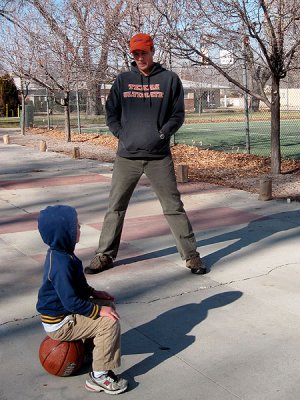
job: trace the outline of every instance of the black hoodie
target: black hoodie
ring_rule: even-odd
[[[184,99],[183,88],[180,79],[174,72],[166,70],[159,64],[155,62],[151,73],[147,76],[141,74],[134,61],[130,71],[122,73],[117,77],[112,87],[106,103],[106,107],[107,123],[111,131],[119,140],[117,154],[122,157],[127,158],[145,158],[160,159],[170,154],[170,138],[180,127],[183,123],[184,119]]]

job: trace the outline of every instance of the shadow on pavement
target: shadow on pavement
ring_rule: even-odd
[[[200,253],[202,253],[202,247],[210,245],[235,240],[235,242],[226,246],[226,247],[204,257],[203,258],[209,270],[213,264],[225,257],[262,240],[273,235],[296,227],[300,221],[300,210],[274,214],[267,217],[262,217],[250,222],[247,226],[218,235],[214,236],[204,240],[198,240],[197,243]],[[170,247],[136,256],[123,259],[119,259],[115,262],[115,266],[128,264],[138,262],[143,260],[154,259],[174,254],[178,251],[175,246]],[[286,240],[289,238],[285,236],[282,240]]]
[[[201,337],[196,337],[188,334],[193,328],[207,318],[209,310],[216,308],[225,306],[237,300],[242,296],[242,292],[238,291],[229,291],[214,295],[198,303],[187,304],[177,307],[157,316],[157,318],[130,330],[122,335],[122,355],[144,354],[153,353],[123,373],[129,376],[134,382],[130,382],[131,390],[139,384],[133,379],[137,376],[145,374],[160,364],[184,350],[197,340],[201,341]]]

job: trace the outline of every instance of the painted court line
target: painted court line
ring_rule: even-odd
[[[30,214],[17,214],[13,216],[9,217],[0,217],[0,234],[14,233],[17,232],[33,231],[37,229],[37,220],[39,213],[34,213]]]
[[[209,208],[205,209],[188,211],[187,213],[192,224],[194,232],[212,228],[221,227],[246,223],[259,219],[266,218],[254,213],[250,213],[225,207],[218,208]],[[170,230],[165,218],[162,214],[131,218],[126,218],[122,235],[122,239],[127,241],[143,239],[151,237],[161,236],[170,234]],[[14,233],[18,232],[33,231],[37,229],[37,220],[39,213],[33,213],[31,214],[19,214],[9,217],[0,217],[0,234]],[[87,224],[87,225],[101,231],[102,222]]]
[[[250,213],[225,207],[221,207],[219,208],[211,208],[189,211],[187,213],[191,222],[194,231],[201,231],[214,228],[241,224],[264,218],[254,213]],[[130,241],[166,235],[170,235],[170,229],[163,214],[155,215],[125,219],[124,228],[122,234],[122,240]],[[94,223],[88,225],[101,231],[102,223]]]
[[[60,186],[82,184],[108,182],[111,180],[110,178],[99,174],[100,175],[84,175],[68,176],[49,178],[41,178],[21,180],[14,180],[0,181],[0,187],[7,190],[18,189],[24,189],[40,187]]]

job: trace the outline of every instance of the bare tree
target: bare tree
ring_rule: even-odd
[[[33,80],[55,93],[61,90],[65,93],[65,106],[68,100],[67,92],[69,87],[76,81],[76,85],[87,92],[87,106],[86,111],[88,115],[99,114],[103,109],[101,89],[105,84],[113,81],[120,70],[129,68],[131,60],[128,49],[128,45],[131,35],[141,31],[150,32],[155,38],[157,45],[157,57],[159,61],[167,62],[171,59],[167,54],[170,42],[167,35],[167,25],[163,18],[153,7],[149,0],[142,6],[138,0],[67,0],[63,2],[58,0],[17,0],[13,1],[6,0],[8,5],[6,9],[5,17],[15,28],[7,28],[5,35],[8,41],[4,47],[10,45],[10,49],[7,53],[10,64],[15,72]],[[19,45],[9,43],[15,39],[9,34],[8,29],[17,31]],[[70,75],[73,71],[72,82]],[[72,68],[70,64],[73,57]],[[21,22],[27,20],[27,24]],[[27,54],[28,60],[25,60]]]
[[[281,167],[280,136],[280,81],[286,76],[287,72],[295,67],[296,56],[299,51],[300,41],[299,37],[300,19],[300,1],[294,0],[289,1],[281,0],[255,0],[251,1],[243,0],[236,1],[226,0],[215,1],[211,0],[154,0],[154,4],[168,22],[169,27],[173,42],[173,50],[178,56],[189,60],[195,65],[200,65],[204,62],[212,66],[238,88],[266,104],[271,109],[271,170],[274,175],[280,173]],[[231,54],[232,62],[227,65],[221,65],[219,55],[222,50]],[[251,84],[243,80],[241,75],[236,72],[245,66],[250,73]],[[265,91],[266,83],[270,77],[271,84],[271,96]]]
[[[19,15],[13,14],[13,19],[9,20],[13,24],[2,25],[2,30],[6,29],[5,34],[6,40],[1,42],[1,45],[3,57],[14,73],[22,79],[22,83],[26,79],[48,89],[55,94],[59,92],[63,92],[63,97],[59,96],[60,102],[64,108],[65,112],[65,133],[67,141],[71,141],[69,103],[69,94],[74,85],[75,80],[74,75],[74,68],[76,68],[76,51],[70,51],[67,40],[59,40],[55,35],[51,35],[51,30],[47,29],[47,25],[41,24],[39,14],[32,12],[32,9],[23,8]],[[68,29],[67,25],[60,28],[62,33]],[[64,13],[65,19],[69,16],[66,9]],[[24,20],[31,23],[23,23]]]
[[[6,36],[7,41],[2,48],[7,48],[14,41],[15,51],[6,51],[7,61],[16,73],[34,81],[52,91],[57,97],[58,92],[63,92],[63,97],[59,96],[59,100],[65,109],[65,131],[67,140],[70,141],[70,118],[69,105],[70,91],[79,87],[87,92],[87,114],[99,114],[102,108],[101,99],[101,84],[110,81],[107,75],[108,65],[108,55],[123,9],[123,0],[106,1],[94,0],[67,0],[63,2],[56,0],[17,0],[13,2],[7,1],[5,12],[2,16],[14,27],[7,25]],[[14,38],[8,33],[8,29],[18,31],[18,36],[22,43],[26,42],[26,46],[17,48]],[[20,54],[23,62],[17,62],[16,58],[20,58]],[[28,59],[24,63],[25,53]],[[26,20],[26,24],[21,22]]]
[[[31,61],[26,54],[28,50],[28,42],[24,38],[24,29],[26,29],[25,25],[15,17],[15,13],[18,9],[8,10],[8,6],[13,4],[9,1],[6,1],[6,8],[2,8],[2,16],[8,23],[2,23],[0,27],[0,36],[5,39],[0,42],[0,50],[2,57],[2,63],[6,66],[6,70],[12,72],[16,76],[20,78],[20,83],[19,92],[21,99],[21,134],[25,135],[26,128],[25,119],[26,112],[25,114],[26,99],[28,95],[28,90],[30,81],[25,78],[25,72],[31,69]],[[7,40],[8,36],[12,40]],[[23,33],[19,36],[20,31]]]
[[[109,79],[107,75],[108,65],[108,57],[109,51],[124,10],[124,0],[66,0],[65,5],[70,17],[68,24],[68,31],[64,30],[61,24],[61,5],[56,0],[50,0],[48,8],[39,0],[24,0],[33,5],[41,15],[51,31],[51,34],[64,43],[70,54],[76,55],[77,71],[76,76],[77,82],[81,82],[81,86],[85,87],[87,92],[87,114],[98,114],[102,111],[101,96],[101,84],[107,82]],[[53,6],[56,3],[57,8],[55,12]]]
[[[20,85],[21,103],[21,107],[22,111],[21,118],[21,134],[24,135],[25,135],[25,120],[26,110],[25,112],[26,104],[26,99],[28,95],[28,90],[30,83],[29,81],[20,76]]]
[[[153,5],[152,0],[146,0],[142,3],[138,0],[130,0],[126,2],[126,8],[122,20],[119,25],[119,28],[117,32],[117,37],[119,44],[119,49],[123,56],[123,64],[125,68],[129,69],[131,60],[128,48],[130,39],[135,33],[144,32],[149,34],[154,38],[155,46],[155,57],[157,61],[168,66],[168,67],[172,68],[172,60],[170,59],[171,51],[171,43],[170,30],[164,16],[159,13]]]

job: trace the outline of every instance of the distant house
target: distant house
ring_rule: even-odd
[[[296,110],[300,111],[300,88],[280,88],[280,97],[281,109],[284,110],[291,111]]]
[[[216,108],[220,107],[221,103],[221,91],[230,87],[225,85],[201,83],[182,79],[184,91],[185,110],[188,112],[202,111],[203,109]],[[35,112],[47,112],[47,97],[48,95],[48,100],[52,105],[53,101],[53,94],[46,90],[46,88],[38,86],[36,83],[32,82],[28,87],[28,93],[27,100],[32,102],[34,106]],[[101,93],[103,105],[104,104],[111,88],[111,84],[102,85]],[[71,111],[76,111],[76,93],[71,91]],[[81,100],[81,108],[85,108],[83,103],[85,102],[85,89],[81,88],[79,91]],[[17,87],[20,91],[21,86],[19,78],[14,78]],[[61,92],[57,92],[56,98],[58,99],[63,96]],[[58,105],[54,105],[56,109],[60,107]]]
[[[174,70],[180,77],[183,83],[184,93],[185,108],[187,112],[201,112],[208,110],[222,108],[227,108],[239,110],[244,110],[244,105],[245,97],[243,93],[232,86],[228,81],[209,66],[201,68],[178,68]],[[53,94],[48,91],[34,82],[31,82],[28,88],[28,96],[27,100],[33,103],[35,112],[47,112],[47,98],[48,100],[48,107],[62,113],[62,108],[54,102]],[[300,110],[300,88],[290,88],[282,86],[280,89],[281,105],[281,110]],[[79,95],[80,109],[84,112],[86,108],[86,91],[83,84],[79,89]],[[112,84],[101,84],[101,100],[104,105]],[[72,90],[70,99],[71,112],[77,110],[76,99],[76,92]],[[15,84],[19,90],[21,88],[20,77],[14,77]],[[61,92],[57,91],[55,96],[58,101],[64,96]],[[264,109],[268,107],[262,102],[260,102],[260,108]],[[266,87],[266,91],[270,93],[270,88]]]
[[[213,83],[194,81],[182,79],[185,97],[185,105],[186,111],[191,112],[201,112],[205,109],[210,109],[219,108],[221,105],[221,92],[231,87],[225,84]]]

